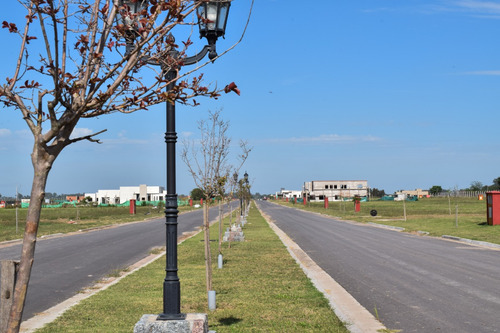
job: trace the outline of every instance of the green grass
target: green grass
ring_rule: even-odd
[[[79,207],[78,209],[74,207],[64,208],[43,208],[42,210],[38,236],[60,233],[66,233],[113,224],[125,223],[135,221],[140,221],[151,218],[164,216],[163,209],[146,206],[138,206],[136,210],[136,215],[130,215],[129,211],[129,207]],[[0,241],[12,240],[22,238],[26,219],[27,207],[18,209],[18,229],[16,233],[16,209],[0,209]],[[191,207],[178,207],[181,212],[192,209]],[[77,223],[68,223],[70,220]]]
[[[406,202],[407,221],[404,221],[404,209],[403,202],[391,201],[379,201],[361,202],[361,212],[354,213],[354,202],[329,202],[329,208],[325,209],[323,203],[309,203],[305,206],[301,203],[294,204],[281,201],[275,202],[288,206],[333,216],[346,220],[351,220],[361,222],[371,222],[394,226],[403,227],[408,232],[424,231],[433,236],[449,235],[500,244],[500,227],[486,225],[486,202],[473,198],[453,198],[424,198],[414,202]],[[376,217],[370,216],[370,211],[374,209],[378,211]],[[455,212],[458,205],[458,220]]]
[[[332,311],[323,295],[318,292],[289,254],[279,239],[271,230],[256,208],[252,208],[244,230],[246,242],[232,242],[230,250],[227,243],[223,243],[224,269],[217,269],[217,242],[212,242],[212,250],[214,267],[213,286],[217,293],[217,310],[209,313],[209,327],[219,333],[230,332],[348,332]],[[60,318],[39,331],[39,333],[68,332],[131,332],[135,324],[143,314],[161,312],[162,296],[162,286],[164,275],[164,259],[162,259],[125,278],[118,284],[84,301],[67,312]],[[202,235],[200,234],[181,244],[178,250],[182,313],[207,313],[207,293],[205,287],[204,253]],[[217,227],[213,226],[211,232],[211,239],[217,239]]]

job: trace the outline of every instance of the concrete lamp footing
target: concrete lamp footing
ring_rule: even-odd
[[[209,333],[208,326],[208,318],[207,314],[197,313],[186,314],[186,318],[182,320],[157,320],[158,315],[148,314],[142,316],[140,320],[136,323],[133,333],[205,333]]]

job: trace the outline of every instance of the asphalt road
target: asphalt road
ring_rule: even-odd
[[[23,318],[25,320],[71,297],[81,290],[116,270],[125,268],[147,256],[152,248],[165,246],[165,219],[161,218],[140,223],[126,224],[111,228],[91,231],[78,234],[46,239],[39,239],[37,243],[34,263]],[[178,236],[185,232],[194,230],[202,224],[202,209],[180,215],[178,219]],[[0,260],[9,259],[18,261],[21,251],[21,244],[0,248]],[[218,208],[211,208],[210,213],[210,220],[217,218]],[[238,204],[233,202],[233,208]]]
[[[325,271],[340,284],[371,313],[379,318],[384,325],[390,329],[400,329],[403,333],[412,332],[500,332],[500,251],[476,247],[430,237],[424,237],[357,224],[338,221],[330,218],[261,201],[257,205],[275,221],[276,225],[286,233]]]

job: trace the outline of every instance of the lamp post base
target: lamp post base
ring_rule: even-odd
[[[150,314],[143,315],[140,320],[136,323],[133,333],[208,333],[208,318],[207,314],[197,313],[185,314],[185,319],[171,320],[157,320],[158,315]]]

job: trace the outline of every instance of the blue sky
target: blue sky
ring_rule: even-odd
[[[219,100],[201,100],[197,108],[177,106],[177,130],[180,138],[197,139],[197,121],[207,118],[208,110],[223,109],[222,116],[230,122],[230,135],[234,141],[233,156],[238,153],[237,141],[246,139],[254,149],[242,170],[249,173],[254,192],[273,193],[283,188],[300,190],[304,181],[366,179],[370,186],[391,192],[401,189],[429,188],[435,184],[446,188],[466,188],[473,180],[489,184],[500,175],[499,135],[500,67],[500,1],[446,0],[369,0],[341,1],[321,0],[313,3],[295,0],[256,0],[250,24],[242,43],[215,63],[203,69],[206,79],[221,87],[234,80],[243,93],[223,95]],[[164,105],[130,115],[115,114],[81,122],[77,129],[82,133],[109,130],[101,136],[103,144],[81,143],[68,147],[56,161],[47,185],[48,192],[93,192],[100,189],[139,184],[165,185]],[[31,138],[19,114],[3,107],[0,111],[0,193],[10,195],[20,185],[20,192],[27,195],[30,191],[32,174],[30,162]],[[248,14],[250,0],[233,0],[225,40],[218,41],[218,50],[223,50],[239,39]],[[177,193],[186,194],[195,186],[180,158],[177,162]],[[0,53],[0,77],[11,76],[11,54]]]

